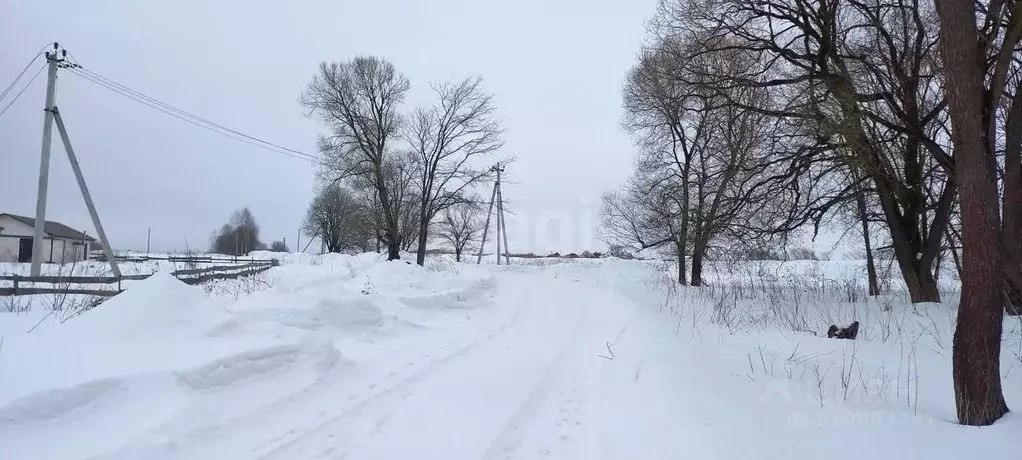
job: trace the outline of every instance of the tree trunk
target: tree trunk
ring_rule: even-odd
[[[428,225],[425,224],[425,216],[420,221],[420,227],[418,233],[418,244],[416,256],[416,263],[421,266],[424,265],[427,247],[428,235]]]
[[[684,286],[689,284],[685,274],[685,258],[686,234],[689,229],[686,229],[687,225],[682,224],[682,231],[675,240],[675,248],[678,252],[678,283]]]
[[[703,262],[706,250],[706,245],[698,235],[697,238],[693,245],[693,250],[691,276],[691,286],[703,286],[703,281],[701,275],[703,267]]]
[[[871,239],[869,231],[868,219],[865,199],[863,190],[859,190],[856,194],[856,198],[859,216],[861,223],[865,250],[868,282],[868,290],[870,296],[879,296],[880,292],[878,284],[876,268],[871,245]]]
[[[911,303],[932,302],[940,302],[940,294],[930,266],[922,261],[912,249],[908,242],[894,239],[893,243],[896,260],[909,293]]]
[[[462,248],[456,247],[455,250],[456,258],[456,262],[461,262]]]
[[[393,203],[390,198],[383,173],[383,168],[382,164],[375,164],[375,185],[380,202],[384,221],[384,237],[388,251],[388,261],[400,259],[401,241],[397,210],[394,208]]]
[[[931,270],[927,267],[922,266],[915,261],[907,261],[899,257],[898,264],[909,292],[911,303],[932,302],[940,302],[940,296],[936,281],[932,274]]]
[[[878,296],[881,294],[878,282],[878,278],[872,249],[870,245],[869,237],[865,237],[866,249],[866,258],[869,296]]]
[[[687,286],[685,261],[687,245],[688,245],[689,219],[689,211],[688,207],[689,197],[687,178],[689,173],[688,166],[688,162],[686,162],[686,167],[684,171],[685,179],[683,182],[683,193],[681,207],[681,216],[680,231],[677,239],[678,265],[679,283]]]
[[[955,153],[957,181],[960,185],[961,218],[963,255],[962,290],[953,345],[953,374],[958,420],[963,425],[991,425],[1009,411],[1003,397],[999,370],[1004,307],[1003,292],[1002,236],[998,213],[996,172],[992,149],[988,149],[988,131],[993,114],[984,109],[984,56],[979,55],[978,36],[974,6],[972,0],[942,0],[935,3],[941,26],[940,50],[946,69],[946,89],[952,124],[952,139]]]
[[[939,239],[925,240],[918,221],[922,199],[918,186],[911,188],[907,196],[900,196],[897,192],[898,187],[884,171],[879,159],[882,155],[874,151],[877,147],[867,141],[868,137],[862,123],[863,116],[850,75],[844,75],[840,78],[832,79],[831,87],[840,103],[842,115],[848,120],[846,137],[856,157],[863,162],[860,167],[872,180],[890,234],[897,262],[913,303],[940,301],[940,295],[931,269],[932,261],[939,249]],[[942,232],[946,225],[952,199],[956,190],[952,184],[946,184],[930,231]],[[919,147],[917,141],[910,138],[904,157],[907,162],[915,158]],[[910,177],[916,175],[917,164],[907,164],[906,174]]]
[[[678,261],[677,265],[679,284],[682,285],[687,285],[686,274],[686,268],[684,244],[680,240],[676,240],[676,249],[678,257]]]
[[[1004,177],[1002,202],[1003,226],[1006,260],[1005,261],[1007,302],[1006,311],[1012,315],[1022,315],[1022,95],[1016,89],[1005,125]]]
[[[388,261],[393,260],[400,260],[400,241],[392,241],[387,243],[388,257]]]

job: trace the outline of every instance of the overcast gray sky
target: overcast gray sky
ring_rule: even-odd
[[[0,82],[5,87],[45,42],[60,41],[86,68],[158,99],[243,132],[302,151],[314,153],[318,122],[304,117],[296,99],[321,62],[346,60],[363,53],[389,58],[413,83],[408,107],[429,97],[429,83],[480,74],[494,96],[506,130],[504,154],[517,156],[504,191],[517,215],[507,217],[512,250],[578,250],[602,246],[595,237],[600,193],[623,182],[630,173],[634,148],[619,126],[621,83],[643,40],[645,22],[655,8],[655,0],[522,0],[511,2],[458,1],[324,1],[180,0],[169,2],[0,0]],[[205,248],[211,232],[224,223],[234,209],[248,205],[263,228],[263,240],[286,238],[292,243],[315,185],[312,165],[213,134],[133,102],[63,71],[56,97],[107,231],[116,247],[145,248],[146,228],[152,225],[154,249]],[[0,211],[34,215],[45,72],[0,120]],[[48,218],[90,230],[89,219],[59,142],[54,143]]]

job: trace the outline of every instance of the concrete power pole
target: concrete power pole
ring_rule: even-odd
[[[477,264],[481,264],[487,238],[491,218],[495,205],[497,209],[496,222],[496,234],[495,236],[497,249],[496,253],[497,257],[497,265],[500,265],[501,251],[502,250],[501,243],[503,240],[503,253],[506,265],[510,265],[509,253],[507,241],[506,225],[504,217],[504,212],[501,187],[501,174],[504,170],[504,166],[498,164],[490,170],[496,172],[496,179],[492,192],[477,259]]]
[[[41,266],[43,259],[43,244],[47,198],[48,180],[53,122],[53,110],[55,102],[55,93],[58,64],[64,61],[66,50],[60,50],[58,43],[53,43],[53,52],[45,52],[48,65],[48,71],[46,97],[44,111],[44,120],[39,177],[38,182],[37,199],[31,265],[31,276],[40,276]]]
[[[499,167],[497,170],[497,199],[499,216],[498,214],[498,224],[503,233],[503,243],[505,263],[510,266],[509,250],[507,240],[506,224],[503,204],[501,183],[500,178],[504,167]],[[500,254],[500,246],[498,241],[498,252],[497,256],[498,264],[499,266]],[[499,231],[497,236],[501,236]]]
[[[48,186],[48,181],[53,125],[56,124],[71,166],[94,226],[102,244],[106,256],[114,275],[120,278],[121,274],[105,231],[99,218],[61,116],[55,103],[56,70],[63,66],[73,66],[77,64],[65,64],[67,51],[54,42],[52,53],[47,51],[48,76],[40,168],[36,210],[31,269],[31,276],[40,276],[43,254],[43,243]]]

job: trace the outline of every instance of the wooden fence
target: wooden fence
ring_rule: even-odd
[[[44,294],[80,294],[105,297],[112,297],[122,292],[122,281],[144,280],[153,274],[140,274],[105,277],[89,276],[41,276],[1,275],[0,281],[12,281],[13,287],[0,287],[0,296],[14,296]],[[223,265],[201,268],[177,270],[170,273],[186,284],[194,285],[214,280],[229,279],[255,275],[278,265],[278,260],[269,260],[251,261],[245,264]],[[82,285],[111,285],[116,283],[116,289],[99,289],[78,287]],[[23,286],[28,283],[50,284],[55,286],[43,288]]]
[[[197,264],[204,263],[230,263],[234,264],[246,262],[252,263],[265,261],[247,257],[229,256],[175,256],[171,255],[165,256],[152,256],[145,254],[137,255],[115,255],[115,260],[119,262],[136,262],[159,261],[168,261],[172,262]],[[101,252],[94,252],[90,257],[91,260],[104,262],[107,260],[105,254]]]

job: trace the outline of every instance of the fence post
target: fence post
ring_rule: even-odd
[[[122,276],[120,275],[119,274],[117,278],[118,288],[118,292],[121,292],[122,290],[121,286]]]
[[[13,295],[17,297],[18,286],[19,282],[18,280],[19,276],[17,275],[13,275]]]

